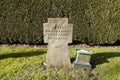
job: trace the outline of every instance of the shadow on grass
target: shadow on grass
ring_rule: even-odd
[[[96,66],[96,65],[106,63],[110,62],[106,59],[117,57],[120,57],[120,52],[103,52],[101,53],[97,53],[92,55],[91,60],[92,69],[93,68],[97,67]]]
[[[96,66],[97,65],[105,63],[106,63],[110,62],[106,59],[117,57],[120,57],[120,52],[105,52],[101,53],[97,53],[92,55],[90,63],[92,66],[92,68],[95,68]],[[71,58],[71,62],[72,64],[75,60],[75,57]]]
[[[14,58],[27,57],[35,56],[42,55],[46,53],[46,51],[37,51],[39,50],[35,51],[25,52],[16,53],[14,53],[4,54],[0,55],[0,60],[10,58]]]
[[[73,63],[75,61],[76,57],[74,57],[70,59],[71,63]]]

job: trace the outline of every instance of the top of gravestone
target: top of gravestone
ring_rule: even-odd
[[[73,24],[68,24],[68,18],[48,18],[48,23],[43,23],[44,38],[44,43],[55,43],[57,45],[58,42],[59,44],[62,43],[62,44],[65,43],[72,43],[72,36],[73,28]]]
[[[59,23],[57,22],[62,23],[68,24],[68,18],[48,18],[48,23]]]
[[[92,55],[92,53],[90,51],[82,49],[83,50],[77,50],[77,53],[81,54],[85,54]]]

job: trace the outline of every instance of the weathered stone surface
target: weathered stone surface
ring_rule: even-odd
[[[79,50],[77,51],[77,55],[76,59],[73,64],[75,68],[82,68],[91,69],[90,60],[92,53],[86,50]]]
[[[71,43],[72,42],[72,38],[73,26],[72,24],[68,24],[68,19],[66,18],[48,18],[48,23],[44,23],[43,25],[44,37],[44,43],[48,43],[48,48],[46,60],[47,65],[50,66],[66,65],[70,65],[70,60],[68,48],[68,43]]]

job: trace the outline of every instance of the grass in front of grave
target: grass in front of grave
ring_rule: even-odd
[[[86,49],[91,51],[95,54],[92,55],[91,63],[93,67],[93,69],[89,71],[87,70],[81,70],[70,68],[65,67],[57,68],[45,68],[42,63],[45,62],[46,52],[47,54],[47,49],[45,48],[24,47],[7,46],[1,46],[0,49],[0,79],[3,80],[47,80],[45,79],[52,80],[97,80],[98,77],[99,79],[100,80],[120,80],[120,63],[119,65],[120,59],[120,48],[107,47],[97,48],[86,48]],[[72,59],[73,61],[76,55],[76,49],[74,48],[73,47],[70,51],[70,55]]]

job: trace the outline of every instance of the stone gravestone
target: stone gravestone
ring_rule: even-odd
[[[90,51],[86,50],[77,50],[77,55],[76,59],[73,64],[74,67],[77,68],[91,69],[91,66],[90,61],[92,53]]]
[[[68,18],[48,18],[48,23],[44,23],[43,25],[44,37],[44,43],[48,43],[48,49],[46,59],[46,65],[49,66],[57,66],[64,65],[68,66],[71,65],[70,60],[68,48],[68,43],[72,43],[72,38],[73,28],[73,24],[68,24]]]

